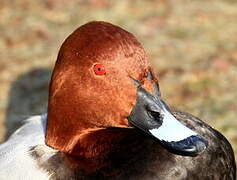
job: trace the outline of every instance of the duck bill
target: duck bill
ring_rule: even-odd
[[[167,105],[161,100],[159,93],[155,87],[156,91],[152,94],[148,92],[143,88],[135,82],[137,86],[137,98],[136,103],[132,110],[131,114],[128,116],[128,120],[131,125],[136,127],[142,130],[156,139],[168,150],[173,153],[181,155],[191,156],[195,156],[199,154],[205,150],[208,144],[208,143],[204,138],[200,136],[195,132],[179,122],[171,112]]]

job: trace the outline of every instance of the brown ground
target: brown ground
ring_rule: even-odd
[[[121,26],[136,35],[145,47],[155,70],[157,71],[163,96],[166,101],[175,109],[187,111],[201,118],[223,133],[229,140],[237,153],[237,59],[237,0],[212,0],[208,1],[202,0],[127,0],[79,0],[75,1],[59,0],[11,0],[0,0],[0,7],[0,106],[0,141],[17,127],[22,119],[34,114],[38,114],[46,111],[47,99],[47,88],[51,70],[56,58],[58,49],[63,40],[78,26],[92,20],[104,20]]]

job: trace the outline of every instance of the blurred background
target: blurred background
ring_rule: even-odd
[[[125,0],[24,0],[0,0],[0,110],[0,143],[21,124],[22,120],[32,115],[43,113],[47,111],[47,94],[50,75],[57,56],[58,49],[66,37],[79,26],[91,20],[104,20],[120,26],[133,33],[143,44],[150,58],[152,64],[159,77],[162,96],[169,105],[178,110],[184,110],[199,117],[224,134],[228,138],[237,154],[237,0],[231,0]]]

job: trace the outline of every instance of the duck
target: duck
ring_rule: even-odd
[[[76,29],[63,43],[59,51],[51,79],[49,89],[48,108],[47,113],[29,118],[25,121],[24,125],[14,132],[7,141],[0,145],[0,179],[25,180],[39,179],[40,180],[109,179],[118,180],[123,179],[151,180],[212,179],[232,180],[236,179],[236,168],[234,154],[231,146],[227,139],[219,132],[198,118],[188,113],[172,110],[162,99],[157,76],[152,69],[146,52],[134,35],[119,27],[110,23],[101,21],[93,21],[85,24]]]

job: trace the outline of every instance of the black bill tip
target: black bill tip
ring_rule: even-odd
[[[162,141],[162,143],[170,152],[181,155],[190,156],[196,156],[203,152],[208,146],[208,141],[197,135],[192,135],[194,136],[187,137],[186,139],[179,141],[172,141],[170,142]]]

